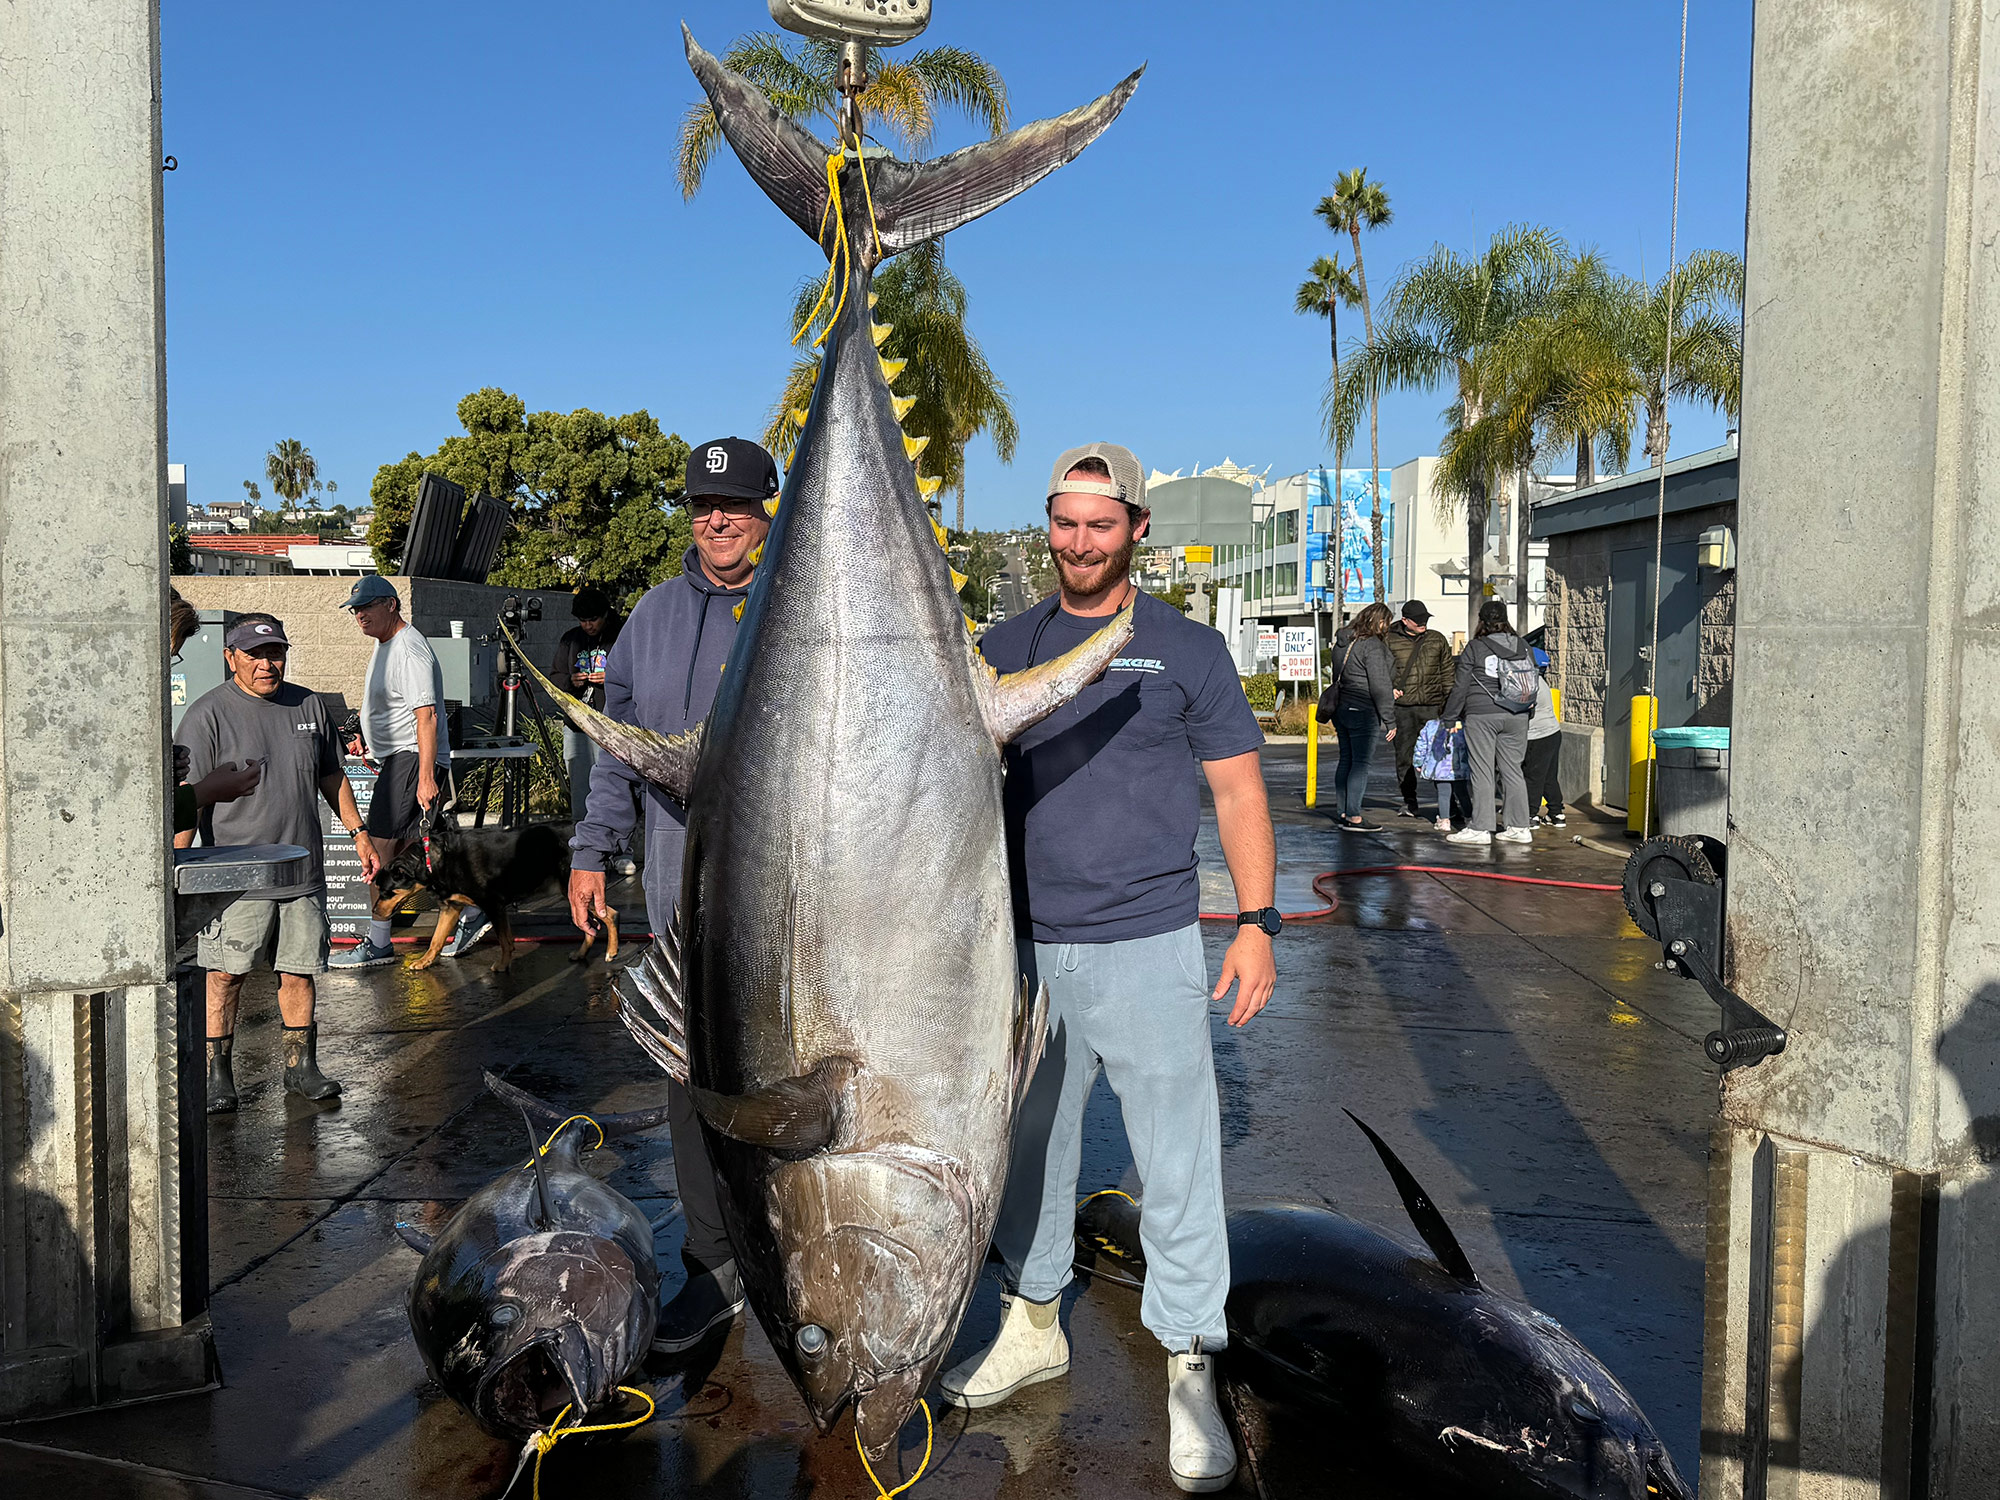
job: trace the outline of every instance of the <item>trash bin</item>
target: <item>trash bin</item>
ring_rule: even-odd
[[[1657,757],[1658,828],[1663,835],[1705,835],[1726,844],[1730,730],[1726,727],[1688,727],[1655,730],[1652,735]]]

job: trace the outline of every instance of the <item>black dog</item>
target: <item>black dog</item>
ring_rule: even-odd
[[[500,943],[500,957],[494,971],[506,973],[513,964],[514,939],[508,914],[509,905],[550,892],[565,893],[571,866],[569,843],[575,824],[567,822],[533,824],[518,830],[462,830],[447,814],[424,835],[407,845],[393,862],[377,874],[375,884],[382,896],[428,888],[440,901],[440,915],[427,952],[409,965],[418,970],[430,968],[452,935],[465,908],[476,905],[491,919]],[[615,959],[619,944],[614,912],[605,911],[606,959]],[[571,961],[587,962],[595,936],[587,935]]]

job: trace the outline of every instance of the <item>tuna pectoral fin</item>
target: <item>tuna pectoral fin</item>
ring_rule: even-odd
[[[806,1074],[783,1079],[748,1094],[727,1095],[690,1085],[690,1094],[701,1118],[721,1134],[788,1159],[808,1157],[826,1148],[834,1138],[839,1125],[841,1089],[855,1069],[846,1058],[825,1058]]]
[[[896,161],[870,162],[872,197],[883,247],[890,254],[946,233],[1003,204],[1076,157],[1114,121],[1135,90],[1144,71],[1143,65],[1107,94],[1067,114],[1026,125],[1002,137],[977,144],[932,161],[913,163]]]
[[[1014,1099],[1017,1112],[1034,1077],[1043,1053],[1047,1035],[1050,996],[1045,980],[1031,993],[1024,975],[1021,986],[1014,1042]]]
[[[678,735],[667,736],[610,718],[555,686],[530,660],[504,625],[502,630],[522,665],[575,727],[608,752],[681,801],[685,801],[691,787],[704,725]]]
[[[973,672],[986,727],[997,743],[1005,745],[1074,697],[1108,667],[1133,633],[1133,606],[1129,603],[1104,626],[1073,649],[1049,661],[1016,673],[1000,675],[985,663],[968,641],[967,649],[973,652]]]
[[[1350,1111],[1344,1111],[1368,1138],[1390,1174],[1414,1225],[1442,1268],[1455,1279],[1470,1287],[1479,1288],[1480,1282],[1468,1259],[1441,1213],[1407,1168],[1379,1135]]]
[[[398,1220],[395,1226],[398,1236],[412,1249],[421,1255],[428,1255],[433,1243],[432,1237],[413,1225]]]

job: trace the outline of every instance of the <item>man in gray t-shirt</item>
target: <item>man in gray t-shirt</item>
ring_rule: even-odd
[[[309,873],[302,883],[238,899],[202,931],[197,944],[197,963],[207,971],[208,1113],[232,1113],[239,1103],[233,1077],[233,1033],[244,977],[261,962],[278,972],[280,1010],[284,1028],[284,1090],[315,1101],[337,1097],[341,1085],[320,1073],[316,1059],[316,976],[327,968],[328,935],[318,801],[325,798],[355,841],[365,878],[372,878],[378,859],[341,766],[337,732],[319,696],[284,679],[289,646],[282,623],[265,613],[240,616],[225,638],[224,660],[231,677],[187,708],[175,739],[189,754],[191,780],[225,765],[256,762],[262,773],[254,792],[201,811],[198,831],[206,845],[293,844],[309,851]],[[182,848],[195,836],[193,830],[175,837]]]

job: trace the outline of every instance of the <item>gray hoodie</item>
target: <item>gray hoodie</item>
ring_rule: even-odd
[[[605,662],[604,711],[611,718],[665,734],[677,734],[703,721],[712,704],[738,627],[734,610],[749,588],[724,589],[703,574],[696,549],[690,547],[684,557],[682,574],[647,591],[624,624]],[[634,790],[646,805],[646,883],[650,902],[664,894],[664,910],[671,911],[679,890],[687,809],[662,789],[647,782],[616,756],[600,753],[594,766],[586,807],[577,818],[572,844],[574,869],[602,871],[606,857],[625,845],[634,829]]]
[[[1528,655],[1528,648],[1520,638],[1510,633],[1497,632],[1471,640],[1459,658],[1452,692],[1439,717],[1449,725],[1469,715],[1510,714],[1518,711],[1499,702],[1490,690],[1497,673],[1488,668],[1494,657],[1518,660]]]

